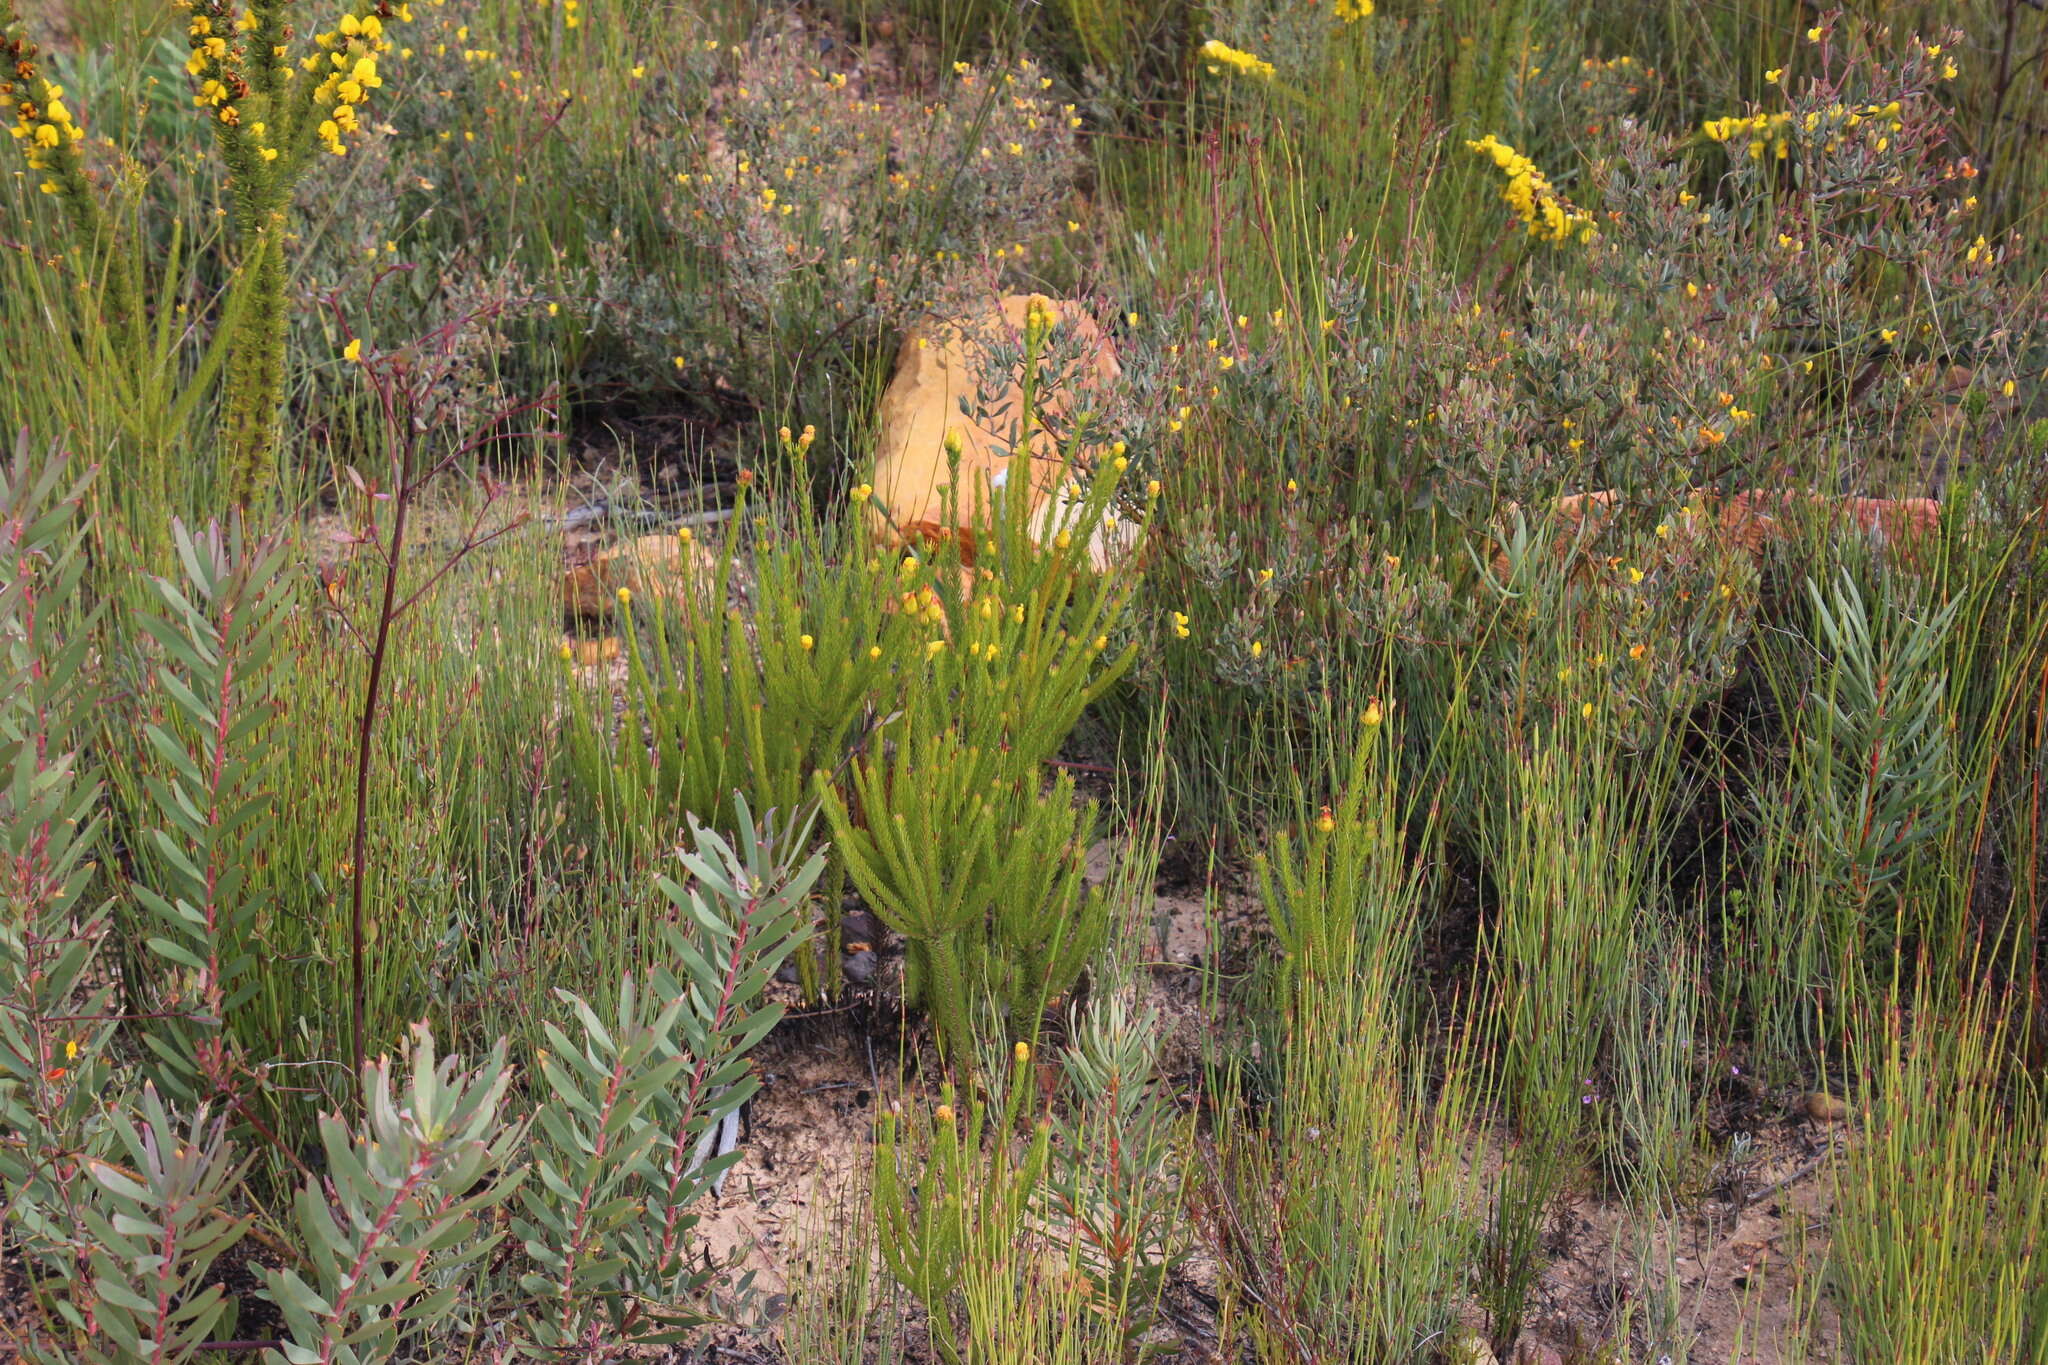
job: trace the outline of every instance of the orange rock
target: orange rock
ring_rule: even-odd
[[[615,634],[596,638],[571,638],[566,642],[571,650],[573,660],[579,667],[589,667],[608,662],[619,657],[621,650],[621,640]]]
[[[1007,488],[1011,459],[1011,440],[1023,411],[1022,375],[1016,370],[992,377],[992,342],[1004,342],[1020,351],[1031,308],[1045,309],[1065,333],[1079,340],[1083,354],[1079,372],[1042,395],[1030,442],[1032,476],[1028,493],[1035,525],[1059,524],[1065,507],[1066,470],[1056,432],[1067,433],[1082,414],[1103,402],[1122,372],[1113,347],[1094,319],[1077,303],[1013,294],[969,318],[923,324],[906,339],[880,407],[880,437],[869,516],[874,535],[885,544],[914,546],[956,539],[969,561],[974,553],[969,530],[992,490]],[[1115,559],[1123,543],[1115,534],[1096,528],[1090,551],[1099,569]],[[963,398],[972,409],[984,391],[998,393],[988,413],[973,417],[961,409]],[[958,483],[955,487],[946,438],[959,436]],[[1083,459],[1093,457],[1100,448],[1084,444]]]
[[[1732,547],[1753,558],[1792,530],[1804,509],[1818,509],[1821,516],[1837,515],[1896,550],[1909,550],[1939,528],[1939,501],[1927,498],[1900,499],[1834,498],[1806,492],[1748,490],[1725,496],[1706,489],[1693,489],[1684,500],[1685,508],[1674,527],[1680,545],[1715,544]],[[1559,558],[1588,549],[1621,509],[1622,497],[1616,489],[1560,497],[1553,510],[1561,533],[1552,546]],[[1505,574],[1509,565],[1505,553],[1497,552],[1492,563],[1497,574]]]
[[[687,608],[704,602],[716,581],[719,565],[717,554],[702,543],[672,535],[650,535],[604,551],[586,563],[573,566],[564,575],[565,610],[582,618],[601,618],[615,610],[620,587],[635,595],[659,595]]]

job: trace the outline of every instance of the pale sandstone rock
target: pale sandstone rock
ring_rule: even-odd
[[[992,492],[1007,498],[1012,434],[1022,412],[1022,376],[1013,368],[998,385],[981,383],[993,359],[990,340],[1001,337],[1020,352],[1028,313],[1036,299],[1083,348],[1081,371],[1042,396],[1041,410],[1058,430],[1068,430],[1080,412],[1098,410],[1122,374],[1112,344],[1079,303],[1012,294],[974,316],[920,325],[905,341],[880,408],[880,438],[869,513],[874,534],[885,544],[913,546],[956,538],[971,561],[970,527]],[[1034,524],[1042,532],[1074,523],[1076,509],[1055,435],[1034,422],[1029,496]],[[1092,528],[1089,548],[1097,569],[1105,568],[1130,547],[1136,527]],[[1001,389],[991,411],[977,419],[962,410],[962,398],[973,408],[982,389]],[[952,483],[946,440],[949,432],[960,436],[957,489]],[[1100,447],[1084,442],[1082,459],[1094,459]]]

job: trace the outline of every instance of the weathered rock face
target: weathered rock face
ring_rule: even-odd
[[[618,589],[625,588],[635,596],[655,595],[687,608],[708,601],[718,579],[718,554],[697,540],[667,534],[642,536],[629,544],[609,548],[588,562],[569,568],[564,577],[565,610],[578,617],[604,619],[615,609]]]
[[[1683,500],[1691,514],[1681,514],[1673,527],[1678,548],[1695,550],[1712,545],[1726,546],[1754,558],[1773,542],[1791,533],[1805,515],[1835,520],[1877,537],[1894,550],[1909,552],[1939,528],[1939,501],[1925,498],[1906,499],[1840,498],[1805,492],[1748,490],[1728,495],[1696,488]],[[1555,505],[1557,554],[1589,553],[1598,536],[1619,513],[1623,497],[1614,489],[1562,497]],[[1497,573],[1507,571],[1506,557],[1497,553],[1494,564]]]
[[[1012,294],[969,317],[921,325],[906,339],[880,409],[880,438],[869,513],[875,536],[886,544],[913,545],[957,539],[971,560],[970,527],[993,489],[1007,493],[1013,437],[1022,414],[1023,390],[1019,363],[1026,324],[1034,302],[1053,316],[1070,349],[1079,347],[1079,364],[1066,367],[1064,380],[1043,391],[1031,438],[1030,509],[1037,525],[1058,524],[1064,504],[1061,434],[1070,432],[1082,414],[1102,409],[1122,372],[1110,341],[1079,303]],[[1090,548],[1099,569],[1117,557],[1119,538],[1097,529]],[[956,486],[946,445],[949,433],[960,438]],[[1095,442],[1083,440],[1082,458],[1095,455]]]

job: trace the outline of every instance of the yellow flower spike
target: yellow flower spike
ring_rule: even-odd
[[[1158,499],[1162,490],[1162,485],[1158,479],[1148,480],[1147,489],[1147,493],[1148,499]]]
[[[1369,700],[1362,717],[1363,724],[1368,728],[1377,728],[1382,722],[1384,715],[1380,701],[1376,697]]]
[[[1336,821],[1329,805],[1323,805],[1316,820],[1316,827],[1319,832],[1326,834],[1333,832],[1336,827]]]
[[[1029,1044],[1021,1041],[1014,1045],[1013,1052],[1013,1057],[1016,1063],[1021,1064],[1028,1062],[1031,1055],[1031,1050]]]
[[[955,1115],[951,1106],[942,1104],[935,1109],[933,1116],[935,1123],[942,1124],[950,1124],[954,1122]]]

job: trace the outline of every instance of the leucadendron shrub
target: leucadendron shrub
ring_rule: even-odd
[[[0,481],[0,538],[10,563],[0,600],[0,877],[8,913],[0,921],[0,1251],[22,1278],[8,1337],[28,1361],[189,1361],[236,1332],[247,1310],[213,1271],[220,1256],[251,1232],[265,1245],[264,1289],[283,1319],[266,1359],[367,1361],[460,1355],[486,1339],[539,1353],[576,1346],[600,1331],[617,1344],[679,1340],[747,1295],[702,1257],[691,1208],[736,1161],[736,1111],[758,1088],[747,1055],[781,1017],[765,988],[809,931],[808,894],[824,864],[803,828],[758,821],[740,801],[728,840],[697,825],[651,893],[664,905],[648,946],[656,966],[629,969],[606,1004],[561,988],[539,1009],[544,1045],[522,1057],[504,1040],[467,1064],[442,1054],[426,1024],[415,1026],[406,1061],[373,1057],[318,1123],[319,1171],[267,1121],[301,1085],[237,1035],[254,996],[266,894],[252,871],[272,836],[274,806],[262,780],[276,749],[278,632],[296,603],[276,541],[249,540],[231,528],[172,529],[183,573],[157,585],[163,611],[148,627],[165,657],[160,686],[171,701],[147,735],[162,770],[145,784],[160,818],[116,881],[96,867],[101,787],[87,747],[105,684],[90,651],[92,616],[81,591],[87,482],[79,469],[22,441]]]

